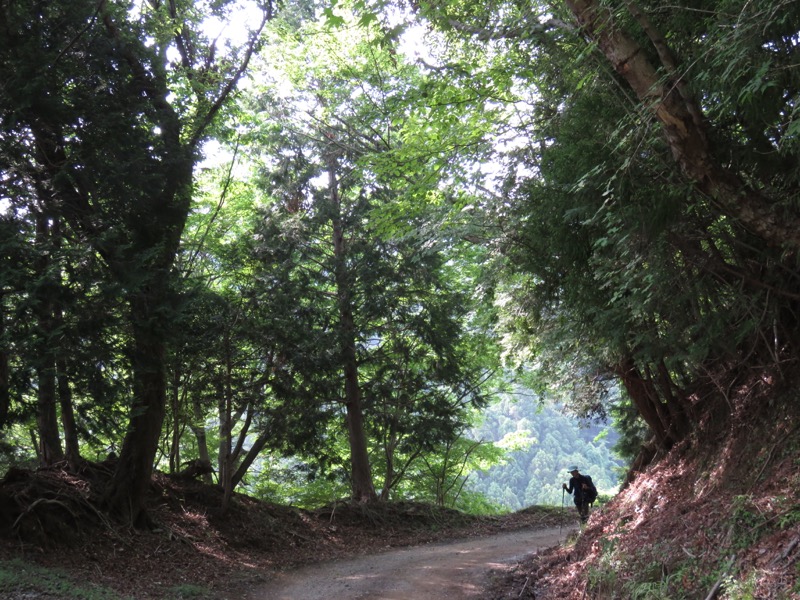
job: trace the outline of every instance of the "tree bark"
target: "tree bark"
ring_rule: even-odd
[[[397,443],[397,437],[395,433],[391,432],[384,436],[384,441],[383,439],[385,463],[386,463],[384,480],[379,497],[381,501],[388,501],[395,475],[395,451]]]
[[[658,380],[663,392],[675,431],[680,438],[682,438],[689,434],[693,428],[693,422],[691,410],[691,404],[688,400],[683,390],[678,389],[674,383],[665,363],[662,358],[657,365],[658,375]]]
[[[632,358],[628,358],[615,367],[616,372],[638,412],[653,433],[657,444],[660,449],[667,450],[680,438],[676,433],[672,420],[657,394],[651,381],[643,377]]]
[[[194,420],[200,424],[198,425],[194,423],[190,424],[191,429],[196,438],[198,450],[198,459],[211,464],[207,435],[203,422],[204,417],[204,413],[198,401],[194,399],[193,408]],[[202,478],[205,483],[211,484],[213,481],[212,474],[203,474]]]
[[[111,512],[136,527],[147,527],[150,523],[144,505],[145,495],[151,482],[153,467],[165,414],[166,398],[165,342],[160,319],[156,318],[151,307],[163,307],[165,290],[158,287],[136,293],[131,300],[131,318],[133,333],[133,346],[131,359],[133,375],[134,401],[130,414],[130,420],[120,453],[119,459],[108,489],[105,500]]]
[[[178,383],[179,379],[179,369],[176,362],[175,367],[170,374],[171,376],[171,383],[168,389],[167,395],[170,409],[166,418],[169,423],[170,441],[168,457],[168,473],[172,475],[178,473],[181,465],[180,446],[178,407],[179,389]]]
[[[41,464],[48,466],[62,460],[64,456],[59,433],[58,422],[56,390],[56,357],[58,350],[54,345],[54,335],[55,323],[54,314],[58,284],[55,282],[51,271],[57,267],[52,264],[52,245],[50,221],[47,215],[40,212],[36,214],[36,241],[39,257],[36,262],[37,280],[33,294],[38,337],[36,365],[37,387],[37,425],[39,437]]]
[[[7,423],[10,409],[10,383],[9,379],[10,375],[10,357],[4,344],[0,351],[0,430],[4,429]],[[0,289],[0,339],[5,338],[6,320],[5,294]]]
[[[252,421],[252,413],[249,406],[242,406],[234,411],[233,356],[234,351],[230,332],[226,332],[224,342],[225,368],[222,398],[220,405],[220,419],[221,425],[219,459],[219,482],[223,490],[222,510],[227,512],[235,488],[238,482],[235,477],[237,471],[236,466]],[[247,415],[238,435],[236,445],[233,442],[233,431],[235,424],[239,422],[245,413]]]
[[[697,189],[717,203],[723,211],[770,244],[789,247],[796,251],[800,246],[800,215],[790,214],[774,200],[747,186],[735,172],[724,167],[715,159],[698,104],[690,97],[683,79],[676,69],[663,37],[653,27],[636,7],[629,3],[631,13],[640,23],[656,48],[661,64],[653,64],[642,47],[616,23],[610,10],[602,6],[598,0],[565,0],[581,29],[598,47],[608,61],[660,124],[674,159],[688,179],[694,182]]]
[[[69,467],[72,471],[76,471],[83,461],[80,455],[79,439],[74,410],[72,390],[69,380],[67,354],[63,347],[58,352],[55,365],[58,397],[61,419],[61,424],[64,435],[64,445],[65,457]],[[63,234],[60,219],[54,217],[52,227],[52,234],[54,246],[61,250],[63,238]],[[64,328],[63,304],[59,301],[54,307],[53,319],[56,332]]]
[[[220,444],[218,455],[219,483],[223,490],[222,511],[227,511],[232,493],[233,460],[232,451],[232,436],[233,420],[230,391],[226,383],[219,405],[220,415]]]
[[[353,315],[350,285],[348,281],[346,263],[346,254],[335,160],[331,159],[328,167],[330,198],[334,208],[333,229],[333,240],[335,267],[334,271],[339,315],[340,351],[344,376],[345,392],[346,421],[351,458],[351,481],[353,500],[359,502],[372,502],[378,499],[372,479],[364,421],[361,393],[358,377],[358,369],[356,349],[356,330]]]
[[[57,375],[58,395],[60,407],[62,428],[64,433],[65,451],[65,456],[69,466],[72,471],[76,471],[83,461],[80,455],[79,439],[73,404],[72,390],[70,386],[67,370],[67,361],[62,358],[57,361]]]
[[[261,433],[245,455],[236,470],[232,477],[232,485],[234,488],[242,481],[248,470],[268,442],[269,436],[265,433]]]
[[[40,460],[43,466],[48,466],[63,460],[64,456],[61,444],[58,426],[56,395],[55,362],[49,357],[42,357],[43,363],[36,368],[38,386],[37,395],[37,427],[39,435],[40,451]]]

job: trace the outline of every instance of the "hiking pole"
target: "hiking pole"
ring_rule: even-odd
[[[565,491],[562,485],[562,499],[560,516],[559,535],[559,540],[561,537],[562,529],[563,525],[564,509],[564,503]]]

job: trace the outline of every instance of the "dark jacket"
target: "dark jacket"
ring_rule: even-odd
[[[567,493],[574,494],[573,500],[576,505],[582,504],[584,500],[584,486],[585,484],[588,488],[592,480],[585,476],[580,474],[576,477],[571,477],[568,484]]]

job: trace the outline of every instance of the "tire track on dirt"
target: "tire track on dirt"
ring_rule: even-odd
[[[495,535],[392,550],[378,554],[328,562],[276,574],[274,580],[251,591],[243,600],[441,600],[445,599],[462,600],[480,598],[488,581],[489,571],[518,561],[525,556],[562,542],[571,529],[550,528],[546,529],[528,529]]]

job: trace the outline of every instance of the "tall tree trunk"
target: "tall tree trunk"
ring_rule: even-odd
[[[227,490],[230,490],[232,474],[231,470],[232,422],[232,417],[230,403],[223,386],[219,389],[218,410],[220,424],[219,443],[217,454],[218,470],[218,482],[223,491],[222,509],[226,511],[229,498]]]
[[[65,351],[62,347],[58,352],[55,364],[58,396],[64,440],[65,456],[70,469],[76,472],[83,461],[80,455],[78,431],[74,411],[72,391],[67,368],[68,364]],[[52,236],[54,246],[60,250],[62,246],[63,234],[60,219],[54,217],[52,225]],[[64,327],[64,316],[62,304],[60,300],[54,306],[53,319],[55,330],[60,332]]]
[[[715,201],[723,210],[761,238],[777,246],[789,246],[796,251],[800,246],[800,215],[790,214],[788,208],[750,188],[732,171],[723,167],[713,154],[700,108],[688,91],[688,87],[677,69],[664,39],[632,2],[628,2],[629,10],[648,36],[657,52],[660,64],[652,64],[642,46],[615,22],[611,8],[603,6],[599,0],[564,0],[584,33],[595,43],[606,58],[660,123],[673,156],[687,178],[694,182],[697,189]]]
[[[393,431],[384,435],[384,454],[386,466],[385,471],[384,482],[381,489],[380,496],[380,501],[388,501],[395,476],[395,452],[397,444],[397,434]]]
[[[197,151],[245,72],[260,40],[260,33],[273,14],[271,2],[262,5],[262,15],[232,61],[214,58],[213,48],[195,57],[191,26],[194,20],[173,2],[151,4],[161,15],[154,13],[153,23],[175,23],[172,41],[154,49],[152,33],[128,20],[123,6],[103,1],[95,3],[49,3],[55,10],[47,12],[4,11],[4,33],[15,39],[27,39],[31,16],[39,17],[39,32],[48,34],[35,49],[38,54],[24,59],[52,67],[30,74],[41,101],[32,102],[27,94],[13,96],[14,105],[4,108],[4,114],[13,115],[14,131],[26,131],[36,141],[22,144],[31,154],[26,175],[48,196],[40,200],[53,203],[53,212],[60,212],[107,263],[111,279],[127,290],[131,320],[131,366],[134,391],[129,424],[115,472],[104,495],[110,510],[135,524],[146,523],[144,496],[150,482],[166,407],[165,347],[167,343],[170,273],[190,208],[193,171]],[[63,81],[85,71],[88,64],[106,69],[110,84],[97,94],[107,100],[85,106],[64,92]],[[198,93],[196,111],[179,111],[170,100],[173,73],[188,82],[202,72],[197,69],[212,69],[221,76]],[[143,143],[141,137],[128,138],[132,145],[117,147],[119,137],[107,135],[112,129],[122,136],[131,129],[127,116],[137,114],[142,128],[152,131],[151,143]],[[21,71],[15,52],[4,52],[1,62],[4,80]],[[181,48],[180,68],[167,65],[164,53],[168,46]],[[100,106],[109,108],[98,124],[88,112]],[[118,177],[126,180],[125,186],[105,185]],[[70,4],[70,10],[58,11],[59,4]],[[141,181],[123,176],[142,173]],[[113,118],[122,114],[118,130]],[[110,159],[93,161],[99,155]]]
[[[164,417],[166,404],[165,341],[161,321],[152,311],[165,305],[164,292],[156,287],[134,295],[131,301],[131,318],[133,333],[132,366],[134,390],[134,402],[131,410],[129,423],[116,468],[107,491],[106,502],[111,512],[136,527],[145,527],[151,525],[144,506],[145,496],[150,484]]]
[[[181,412],[180,360],[176,360],[174,369],[172,371],[172,382],[170,390],[170,409],[172,420],[169,455],[169,471],[172,475],[180,470],[181,464],[180,442],[182,425]]]
[[[0,348],[0,432],[4,429],[8,420],[10,408],[10,358],[4,343]],[[6,332],[6,317],[5,296],[4,292],[0,289],[0,339],[4,339]]]
[[[248,411],[248,415],[237,437],[236,446],[233,445],[233,436],[231,431],[227,431],[225,449],[219,478],[223,491],[223,499],[222,508],[223,512],[228,510],[235,489],[241,481],[252,463],[266,444],[267,436],[263,434],[257,438],[255,443],[240,461],[252,422],[252,411]],[[230,422],[237,423],[241,418],[241,412],[237,410],[237,414],[231,417]]]
[[[208,464],[212,464],[209,451],[206,431],[203,422],[205,415],[198,401],[194,399],[192,406],[194,419],[190,427],[196,439],[198,450],[198,459]],[[204,482],[210,484],[214,481],[211,473],[207,473],[202,476]]]
[[[353,500],[360,502],[370,502],[378,500],[372,479],[364,421],[361,393],[358,377],[358,369],[356,349],[356,330],[353,316],[351,294],[346,265],[346,249],[345,245],[335,160],[331,159],[328,168],[330,197],[335,215],[332,221],[335,268],[334,269],[339,315],[340,353],[342,361],[345,389],[346,420],[351,458],[351,481]]]
[[[39,435],[40,453],[40,461],[45,467],[61,461],[64,457],[59,434],[56,395],[56,380],[55,363],[51,356],[40,357],[41,364],[36,368],[38,386],[37,393],[37,427]]]
[[[56,357],[58,350],[54,343],[55,322],[54,317],[56,294],[58,287],[51,272],[56,266],[52,264],[52,247],[50,219],[41,212],[36,215],[36,241],[40,257],[37,261],[36,267],[38,279],[33,293],[38,342],[36,365],[37,387],[37,424],[40,448],[40,459],[43,465],[50,465],[64,459],[58,425],[56,386]]]
[[[74,411],[72,391],[67,372],[67,361],[62,358],[57,361],[57,375],[58,395],[60,407],[62,428],[64,432],[65,452],[65,456],[69,466],[72,471],[76,471],[83,461],[80,455],[79,440],[77,426]]]

